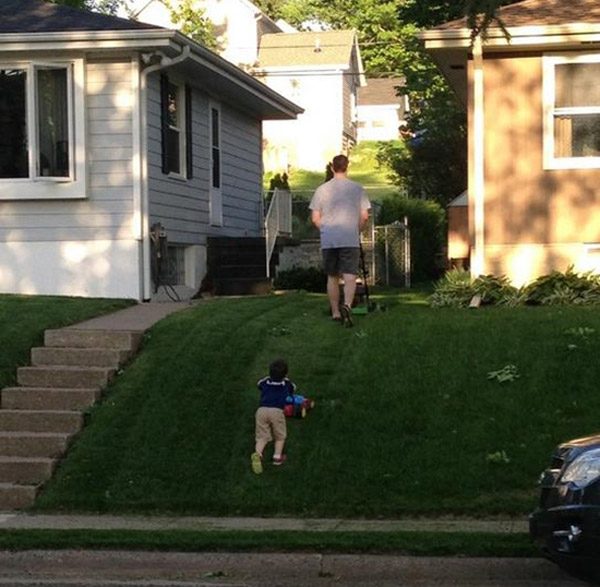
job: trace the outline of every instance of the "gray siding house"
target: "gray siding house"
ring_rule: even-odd
[[[210,237],[256,237],[261,235],[262,120],[294,118],[303,110],[219,56],[173,30],[34,0],[0,0],[0,292],[151,299],[167,263],[171,281],[182,292],[195,293],[207,270],[207,242]]]

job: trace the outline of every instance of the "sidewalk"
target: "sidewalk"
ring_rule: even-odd
[[[425,519],[377,520],[269,518],[186,517],[87,515],[56,515],[17,513],[0,514],[0,530],[13,529],[70,529],[165,531],[169,530],[214,531],[234,530],[239,531],[266,531],[270,530],[289,531],[324,532],[458,532],[503,534],[526,533],[528,530],[527,519],[506,519],[488,520],[466,519]]]
[[[140,303],[107,315],[101,316],[79,323],[66,327],[67,329],[84,330],[102,330],[125,331],[134,331],[143,332],[165,317],[175,312],[189,308],[201,302],[201,300],[191,300],[193,301],[171,302],[152,302]]]

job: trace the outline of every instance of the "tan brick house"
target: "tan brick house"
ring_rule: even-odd
[[[600,0],[526,0],[500,9],[498,13],[510,34],[509,40],[497,25],[491,28],[486,39],[472,41],[465,20],[453,21],[421,34],[426,48],[468,109],[469,138],[468,219],[471,272],[475,274],[505,274],[518,286],[552,270],[564,270],[571,264],[579,271],[592,270],[600,273]]]

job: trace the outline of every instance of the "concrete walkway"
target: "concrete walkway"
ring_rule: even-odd
[[[138,331],[142,332],[150,328],[156,323],[172,313],[190,308],[197,304],[202,302],[202,300],[192,300],[194,301],[173,302],[155,303],[157,302],[144,303],[140,303],[118,311],[69,326],[67,329],[86,330]]]

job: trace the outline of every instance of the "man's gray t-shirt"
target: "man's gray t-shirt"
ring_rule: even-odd
[[[318,210],[321,214],[321,249],[347,247],[359,247],[359,225],[362,210],[369,210],[371,206],[364,189],[361,185],[346,178],[333,178],[317,188],[309,206],[311,210]]]

